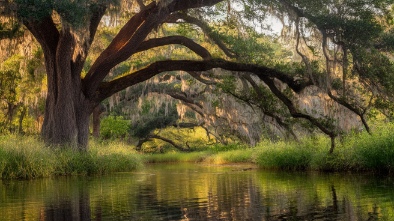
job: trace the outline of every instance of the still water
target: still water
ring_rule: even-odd
[[[127,173],[118,173],[100,177],[65,177],[24,181],[0,181],[0,220],[144,220],[394,220],[394,180],[389,178],[375,177],[371,175],[303,173],[266,171],[250,168],[246,165],[228,166],[213,166],[197,164],[158,164],[148,166],[143,170]]]

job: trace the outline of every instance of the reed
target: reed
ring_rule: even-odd
[[[309,168],[312,157],[313,150],[312,145],[308,142],[303,143],[287,142],[282,141],[274,143],[266,141],[260,143],[256,148],[255,157],[254,155],[255,161],[259,167],[264,168],[274,169],[291,170],[303,170]]]
[[[380,125],[371,136],[365,133],[360,134],[356,136],[352,136],[347,139],[347,148],[353,155],[354,167],[359,170],[376,171],[374,172],[391,173],[394,168],[394,124],[387,124],[383,125]]]

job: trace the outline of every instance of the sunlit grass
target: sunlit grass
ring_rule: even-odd
[[[54,171],[58,164],[55,153],[44,147],[33,137],[25,137],[22,139],[16,136],[8,136],[4,137],[0,137],[0,177],[5,178],[23,178],[25,179],[39,177],[45,177],[51,175],[52,171]]]
[[[165,153],[140,153],[135,151],[135,147],[119,142],[102,142],[91,140],[88,152],[80,152],[65,148],[57,148],[45,146],[38,138],[29,136],[23,137],[12,135],[0,136],[0,179],[28,179],[58,175],[99,175],[114,172],[130,171],[140,167],[145,163],[190,162],[197,163],[201,162],[212,164],[247,163],[252,163],[261,168],[285,170],[349,171],[362,171],[392,173],[394,165],[394,138],[393,134],[394,124],[386,124],[375,129],[372,136],[365,132],[350,134],[337,140],[337,145],[333,154],[329,154],[330,140],[324,136],[317,136],[309,138],[305,138],[298,142],[287,142],[283,141],[273,142],[265,140],[261,142],[255,147],[249,147],[238,144],[224,145],[203,145],[199,143],[189,152],[181,152],[171,148],[167,149]]]
[[[130,171],[142,166],[142,161],[140,155],[129,146],[120,143],[102,144],[94,142],[93,141],[88,152],[81,152],[65,148],[56,148],[46,146],[35,137],[22,137],[10,135],[0,137],[0,177],[4,179],[29,179],[43,177],[47,177],[55,175],[94,175],[112,172]]]
[[[337,145],[333,154],[329,154],[330,141],[327,137],[321,136],[313,138],[307,138],[298,143],[296,142],[286,142],[270,143],[264,142],[260,143],[256,149],[256,163],[263,168],[273,168],[291,170],[307,169],[311,170],[328,171],[362,171],[390,173],[393,169],[394,161],[394,124],[386,124],[375,129],[372,136],[365,132],[349,134],[337,140]]]
[[[194,152],[182,152],[172,151],[164,153],[146,154],[144,156],[144,161],[148,163],[156,163],[179,162],[201,162],[213,164],[239,163],[251,163],[253,148],[247,148],[246,146],[237,144],[223,145],[216,144],[214,145],[207,145],[203,147],[194,148]]]
[[[331,143],[328,137],[321,135],[302,139],[298,142],[292,141],[283,141],[273,142],[265,140],[259,143],[256,147],[251,148],[236,144],[223,146],[224,145],[214,145],[198,148],[192,153],[187,153],[173,152],[161,154],[152,154],[145,157],[146,162],[202,162],[214,164],[241,163],[254,163],[261,168],[285,170],[307,170],[330,171],[365,171],[383,173],[392,172],[394,163],[394,138],[393,134],[394,128],[394,124],[386,124],[375,128],[372,135],[365,132],[349,134],[336,140],[336,147],[333,154],[329,153]]]
[[[162,154],[157,154],[159,153],[153,154],[147,154],[143,156],[144,162],[149,163],[159,163],[180,162],[203,162],[206,158],[212,154],[212,153],[205,151],[197,151],[195,152],[169,152]]]

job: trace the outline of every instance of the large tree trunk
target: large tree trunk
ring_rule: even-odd
[[[79,87],[72,86],[75,81],[68,79],[66,74],[57,75],[58,79],[57,82],[48,82],[48,85],[56,85],[56,91],[48,91],[44,121],[42,128],[42,136],[46,142],[52,144],[69,145],[80,148],[85,149],[87,145],[89,133],[89,121],[90,109],[88,103],[84,98]]]
[[[46,64],[48,92],[47,96],[44,122],[42,128],[42,136],[45,142],[49,144],[62,145],[67,145],[84,150],[87,146],[89,131],[89,117],[91,110],[88,100],[84,96],[82,92],[80,73],[74,70],[72,64],[73,50],[75,43],[74,37],[69,29],[63,28],[59,35],[59,39],[55,52],[49,48],[44,48],[44,52]]]

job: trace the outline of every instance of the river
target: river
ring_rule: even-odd
[[[313,172],[284,172],[260,170],[248,165],[217,166],[200,164],[152,164],[143,169],[128,173],[118,173],[97,177],[57,177],[25,181],[20,180],[0,181],[1,200],[0,205],[0,220],[68,220],[233,220],[387,220],[394,220],[394,179],[387,177],[379,177],[371,175],[359,175],[348,173],[328,174]]]

